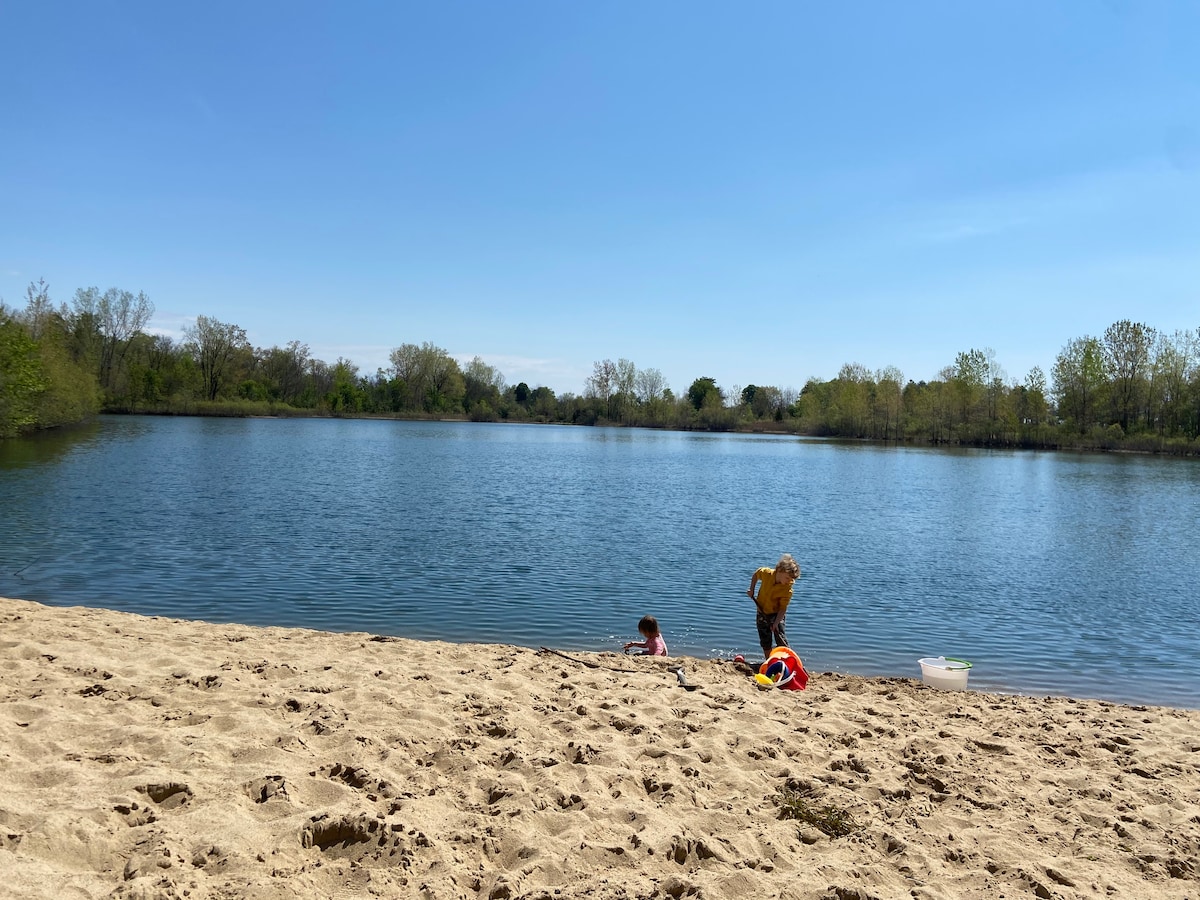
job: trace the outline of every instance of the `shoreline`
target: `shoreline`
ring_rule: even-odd
[[[993,664],[978,663],[972,671],[968,687],[970,691],[1005,697],[1034,698],[1065,698],[1134,707],[1161,707],[1200,712],[1200,704],[1171,696],[1148,697],[1142,692],[1127,692],[1126,696],[1088,692],[1087,688],[1074,692],[1058,684],[1057,689],[1045,685],[1021,684],[1008,679],[999,679],[992,672],[997,666]],[[258,629],[279,628],[335,635],[366,633],[380,640],[413,641],[419,643],[438,642],[435,638],[405,636],[388,630],[366,631],[335,624],[326,627],[319,624],[295,624],[281,625],[232,619],[202,619],[182,618],[169,612],[125,610],[103,605],[65,606],[39,599],[23,600],[19,602],[30,602],[56,609],[96,609],[160,620],[184,622],[209,627],[244,626]],[[859,677],[869,680],[894,679],[923,682],[915,651],[904,663],[893,667],[877,665],[877,656],[871,656],[871,662],[857,661],[821,669],[822,674],[844,677]],[[702,645],[690,646],[673,638],[670,645],[674,654],[671,659],[730,663],[735,653],[760,655],[761,651],[734,647],[722,650],[708,650]],[[614,634],[599,645],[555,644],[551,649],[590,658],[615,653],[619,658],[624,654],[614,649],[625,637]],[[507,647],[536,651],[540,648],[534,644],[454,637],[440,641],[454,645],[476,645],[488,647]],[[806,661],[814,658],[804,654]]]
[[[1107,441],[1083,440],[1085,436],[1071,434],[1051,442],[1021,441],[936,440],[915,438],[903,439],[826,434],[811,430],[791,429],[769,420],[758,420],[722,428],[635,424],[608,421],[589,423],[510,418],[474,419],[468,415],[356,413],[339,413],[290,408],[286,411],[267,412],[247,411],[203,412],[197,411],[103,409],[90,417],[12,436],[16,439],[33,438],[95,423],[102,416],[124,417],[139,416],[196,418],[297,419],[434,422],[469,424],[629,428],[684,433],[760,435],[800,438],[813,441],[865,445],[890,448],[943,449],[963,449],[1071,454],[1126,455],[1160,458],[1200,459],[1200,450],[1191,448],[1191,444],[1174,442],[1169,446],[1124,446]],[[228,405],[238,405],[233,401],[216,401]]]
[[[16,896],[39,898],[414,896],[544,900],[581,896],[608,898],[772,896],[848,900],[1056,897],[1200,898],[1200,711],[1057,697],[939,691],[914,679],[813,672],[807,691],[764,691],[726,662],[688,657],[650,658],[570,651],[601,668],[516,646],[445,643],[292,628],[222,625],[0,598],[4,701],[0,706],[0,867]],[[674,667],[683,666],[691,691],[680,685]]]

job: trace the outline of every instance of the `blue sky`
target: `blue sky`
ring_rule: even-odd
[[[0,300],[22,307],[28,282],[45,277],[56,303],[91,285],[146,292],[157,308],[151,329],[177,335],[200,314],[240,325],[260,348],[299,340],[329,364],[344,356],[372,374],[399,344],[432,342],[464,362],[478,355],[515,382],[580,394],[596,360],[623,358],[660,371],[677,394],[702,375],[727,388],[752,384],[800,388],[808,378],[832,379],[844,363],[897,368],[910,380],[932,379],[962,351],[990,348],[1011,380],[1051,366],[1064,344],[1128,317],[1167,332],[1200,327],[1200,3],[1121,0],[1065,2],[565,2],[130,2],[49,0],[0,6]]]

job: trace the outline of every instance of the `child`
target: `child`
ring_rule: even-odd
[[[748,594],[757,606],[756,625],[764,658],[768,658],[775,647],[788,647],[785,631],[785,620],[787,608],[792,596],[794,582],[801,576],[800,568],[792,556],[785,553],[774,568],[762,566],[753,573]],[[755,585],[760,585],[756,598]]]
[[[643,648],[644,652],[638,655],[647,655],[668,656],[667,649],[655,617],[647,615],[638,622],[638,629],[645,639],[644,641],[626,642],[624,648],[626,654],[632,648]]]

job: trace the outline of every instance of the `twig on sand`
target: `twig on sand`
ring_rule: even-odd
[[[648,669],[642,669],[634,670],[610,667],[601,665],[584,659],[578,659],[558,651],[543,646],[539,648],[539,652],[552,654],[589,668],[598,669],[624,674],[639,674],[654,670]]]

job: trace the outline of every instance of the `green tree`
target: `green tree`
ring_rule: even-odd
[[[101,410],[102,393],[93,372],[73,360],[68,350],[65,331],[57,322],[45,331],[39,344],[39,357],[45,386],[38,403],[38,428],[48,428],[77,423],[93,416]]]
[[[1013,390],[1013,406],[1019,429],[1026,440],[1031,441],[1036,445],[1041,443],[1043,429],[1047,421],[1048,407],[1045,376],[1040,367],[1035,366],[1028,373],[1023,384]]]
[[[66,322],[58,313],[30,319],[39,330],[40,339],[36,340],[31,336],[29,324],[0,303],[0,437],[11,437],[21,433],[78,422],[95,414],[100,409],[100,392],[92,372],[73,358],[68,350]]]
[[[96,313],[85,309],[75,308],[65,314],[65,320],[68,350],[75,361],[85,366],[99,378],[104,340]]]
[[[1013,426],[1013,415],[1009,389],[1005,383],[1007,377],[1005,371],[996,359],[994,351],[990,347],[983,350],[986,363],[984,392],[987,424],[989,428],[988,441],[993,442],[1003,439],[1002,430]]]
[[[782,393],[778,388],[771,386],[758,386],[750,384],[740,392],[740,399],[742,404],[749,412],[754,419],[759,420],[774,418],[782,418]]]
[[[902,436],[903,392],[903,375],[897,367],[890,366],[878,371],[875,375],[875,386],[873,420],[879,425],[874,436],[887,440],[900,440]]]
[[[401,409],[415,409],[419,407],[421,394],[420,385],[423,376],[422,369],[422,348],[417,344],[405,343],[392,350],[389,356],[391,373],[396,382],[401,386],[400,397]]]
[[[869,421],[872,405],[873,377],[866,367],[858,363],[847,363],[842,366],[837,377],[832,384],[827,415],[829,426],[834,434],[849,437],[869,437]]]
[[[1080,434],[1087,433],[1097,422],[1097,411],[1101,397],[1106,385],[1104,355],[1100,342],[1092,336],[1070,340],[1058,354],[1052,370],[1054,396],[1060,415],[1072,421]]]
[[[792,415],[799,420],[801,429],[807,433],[824,435],[829,433],[826,413],[830,404],[830,383],[821,381],[815,378],[809,378],[801,389],[792,409]]]
[[[330,366],[321,359],[309,359],[307,368],[304,391],[300,399],[301,405],[306,408],[317,408],[333,390],[334,380],[333,372]]]
[[[910,381],[903,391],[903,402],[906,413],[906,436],[916,439],[922,439],[934,444],[950,441],[952,437],[954,414],[948,383],[954,372],[949,368],[942,371],[940,380],[914,382]]]
[[[390,353],[391,370],[395,378],[404,385],[403,398],[404,407],[408,409],[419,409],[429,413],[461,410],[466,388],[465,380],[457,363],[445,350],[425,341],[421,346],[405,343]]]
[[[1170,335],[1158,334],[1150,367],[1150,417],[1162,437],[1195,436],[1187,433],[1189,381],[1200,365],[1200,332],[1177,331]]]
[[[557,412],[555,392],[547,386],[538,386],[531,392],[529,405],[531,412],[543,419],[548,420],[554,418]]]
[[[982,351],[973,349],[958,354],[947,378],[954,401],[959,423],[964,427],[966,435],[971,435],[974,429],[983,419],[985,393],[989,371],[987,355]]]
[[[710,377],[701,377],[694,380],[687,392],[687,399],[693,409],[698,411],[702,409],[725,403],[721,392],[714,379]]]
[[[236,383],[235,365],[243,355],[251,352],[245,330],[238,326],[221,322],[213,318],[198,315],[195,324],[184,329],[185,338],[199,368],[203,386],[203,396],[210,401],[216,400],[230,383]]]
[[[503,395],[506,390],[505,378],[498,369],[488,364],[480,356],[475,356],[463,371],[464,387],[464,403],[465,411],[469,412],[481,406],[493,410],[498,409]]]
[[[133,344],[137,363],[131,363],[131,379],[141,380],[140,395],[135,394],[135,401],[140,400],[154,405],[176,401],[191,401],[199,388],[199,378],[194,358],[186,344],[176,342],[170,335],[147,335]]]
[[[331,370],[332,384],[326,396],[326,403],[330,411],[347,414],[362,413],[364,406],[365,394],[360,385],[357,365],[339,356]]]
[[[1156,337],[1155,330],[1143,324],[1121,319],[1106,329],[1103,339],[1105,365],[1110,383],[1110,394],[1115,418],[1127,435],[1138,425],[1139,410],[1145,405],[1149,388],[1151,356]]]
[[[37,343],[7,309],[0,305],[0,437],[11,437],[38,427],[37,414],[40,398],[46,387],[39,360]]]

